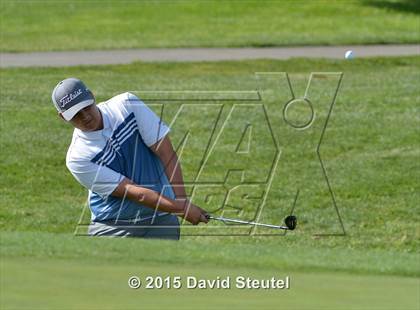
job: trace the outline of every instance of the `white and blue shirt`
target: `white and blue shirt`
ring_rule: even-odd
[[[68,168],[77,181],[89,190],[89,195],[88,199],[93,221],[139,219],[161,213],[130,200],[114,197],[110,195],[116,188],[123,178],[127,177],[140,186],[149,188],[170,198],[175,199],[173,190],[164,172],[164,168],[159,158],[148,148],[159,141],[169,132],[169,128],[162,122],[158,116],[133,94],[129,93],[123,93],[112,98],[105,102],[98,104],[103,120],[103,129],[91,132],[85,132],[78,129],[74,130],[72,141],[67,153],[66,164]]]

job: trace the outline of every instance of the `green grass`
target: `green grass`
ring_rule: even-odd
[[[420,278],[402,276],[411,274],[418,264],[418,256],[381,250],[362,251],[347,249],[327,248],[320,252],[316,246],[304,248],[289,245],[282,240],[272,242],[265,240],[260,243],[239,241],[234,239],[185,240],[181,243],[133,239],[120,239],[75,237],[69,234],[2,232],[1,237],[2,256],[1,265],[1,309],[126,309],[138,308],[139,303],[148,309],[160,309],[172,304],[176,309],[254,309],[279,306],[295,309],[418,309]],[[185,286],[186,276],[207,279],[242,276],[261,279],[290,277],[291,286],[289,290],[187,290]],[[146,276],[182,276],[183,288],[179,290],[172,289],[152,290],[132,290],[127,287],[127,279],[134,274],[144,280]],[[379,272],[385,275],[374,275]]]
[[[249,1],[197,2],[187,1],[167,2],[161,1],[140,3],[116,1],[12,1],[6,0],[1,2],[0,18],[1,24],[0,51],[20,52],[29,51],[115,49],[151,47],[204,47],[227,46],[231,47],[254,46],[323,45],[389,43],[419,43],[419,19],[420,5],[418,0],[384,1],[380,0],[338,1]]]
[[[420,57],[362,59],[352,61],[295,59],[287,61],[268,60],[207,63],[135,63],[130,65],[59,68],[0,69],[1,86],[0,103],[1,122],[0,183],[1,278],[2,308],[72,308],[93,308],[93,297],[115,289],[115,298],[104,296],[98,308],[134,308],[140,300],[157,308],[176,303],[180,307],[209,308],[202,300],[234,309],[233,300],[240,300],[243,304],[235,304],[237,308],[257,308],[283,305],[298,309],[396,309],[418,309],[420,220],[419,199],[419,99],[416,82],[419,78]],[[302,188],[302,195],[295,212],[301,220],[298,229],[284,237],[183,237],[180,242],[74,237],[73,232],[84,208],[86,193],[65,168],[65,155],[73,130],[58,118],[50,100],[50,91],[60,79],[70,76],[82,78],[101,101],[123,91],[134,91],[143,99],[147,90],[256,90],[255,72],[288,71],[297,98],[303,95],[310,72],[344,72],[344,79],[321,148],[321,153],[348,235],[344,237],[314,238],[316,231],[333,232],[339,228],[322,179],[318,179],[320,170],[313,151],[337,79],[322,77],[314,80],[309,95],[315,106],[317,117],[312,127],[298,135],[281,124],[281,106],[287,94],[281,76],[274,81],[262,76],[263,96],[271,125],[283,151],[261,220],[276,223],[287,214],[296,188]],[[289,291],[254,292],[132,291],[125,286],[129,274],[149,274],[191,274],[208,278],[225,274],[249,274],[259,278],[290,274],[295,280],[295,286]],[[257,180],[267,174],[267,165],[274,155],[265,126],[251,105],[244,115],[239,113],[223,138],[226,148],[234,146],[244,120],[253,122],[259,140],[252,140],[259,148],[252,159],[238,153],[233,160],[223,147],[215,149],[224,161],[213,158],[203,176],[215,180],[223,176],[228,165],[245,165],[249,180]],[[187,156],[182,159],[186,180],[193,180],[214,110],[202,103],[191,110],[173,126],[171,136],[175,145],[179,143],[186,128],[193,126],[192,139],[185,150]],[[165,110],[164,119],[169,123],[181,104],[173,102]],[[205,203],[200,193],[193,200],[207,209],[214,210],[216,202]],[[284,90],[273,97],[265,88],[274,86]],[[245,200],[244,216],[249,215],[253,204]],[[226,102],[226,110],[220,115],[224,120],[233,102]],[[197,232],[206,232],[206,228],[199,226]],[[192,301],[189,306],[184,303],[185,298]]]
[[[175,309],[253,309],[282,307],[292,309],[418,309],[418,279],[383,276],[352,276],[334,273],[317,274],[266,269],[262,270],[237,268],[233,271],[224,267],[220,268],[171,264],[165,265],[152,263],[130,264],[121,261],[115,264],[106,264],[102,262],[83,262],[71,260],[46,260],[34,262],[27,259],[7,259],[1,263],[2,278],[1,282],[4,294],[1,305],[3,309],[139,309],[140,304],[142,309],[160,309],[168,307]],[[289,275],[291,286],[290,290],[241,290],[233,288],[228,290],[193,290],[185,288],[187,277],[192,275],[200,279],[211,279],[231,277],[233,285],[236,276],[243,276],[258,279],[283,278]],[[130,275],[137,275],[143,280],[147,276],[182,276],[184,288],[178,289],[147,290],[143,288],[132,290],[127,287],[127,281]],[[385,290],[393,293],[384,295]]]
[[[399,252],[388,249],[357,249],[350,247],[340,238],[332,245],[326,246],[318,240],[310,240],[304,237],[277,238],[265,237],[244,238],[230,237],[219,238],[213,237],[185,237],[181,243],[166,241],[131,239],[93,238],[80,236],[76,237],[71,234],[59,234],[36,232],[6,232],[2,231],[1,236],[2,258],[24,257],[28,259],[41,260],[46,259],[77,260],[89,262],[96,262],[101,261],[111,264],[123,262],[127,264],[144,263],[157,263],[163,265],[194,265],[206,267],[221,266],[234,269],[239,268],[273,269],[297,272],[336,272],[355,275],[388,275],[412,277],[420,277],[418,266],[418,253]],[[300,242],[305,239],[305,243]]]
[[[3,172],[1,183],[2,198],[1,225],[5,230],[24,231],[73,232],[84,206],[86,195],[84,190],[72,177],[65,167],[65,156],[73,129],[59,119],[50,101],[50,92],[56,82],[68,76],[79,76],[92,88],[100,101],[122,91],[132,90],[143,98],[141,90],[253,90],[257,87],[254,75],[256,71],[289,71],[297,98],[302,96],[311,71],[344,71],[344,80],[321,149],[321,154],[341,212],[346,229],[352,238],[346,240],[351,246],[395,249],[414,252],[419,240],[418,173],[419,137],[418,100],[415,82],[418,78],[419,57],[410,58],[357,60],[352,62],[323,60],[257,61],[181,64],[151,64],[137,63],[132,65],[42,69],[1,69],[1,106],[2,136],[1,168]],[[281,123],[281,108],[269,101],[265,102],[272,127],[283,153],[270,190],[262,220],[276,222],[288,213],[297,188],[301,188],[303,192],[295,211],[301,218],[300,230],[304,235],[318,232],[317,226],[324,232],[331,232],[328,227],[337,230],[337,220],[320,174],[320,168],[314,152],[329,99],[336,83],[335,79],[318,79],[311,90],[311,98],[321,107],[312,131],[302,131],[307,136],[297,136]],[[218,181],[225,176],[227,169],[246,164],[248,181],[264,179],[274,155],[272,143],[264,121],[261,126],[254,126],[261,139],[251,141],[265,151],[252,152],[253,158],[243,155],[232,157],[230,152],[215,148],[215,156],[211,157],[201,181]],[[193,181],[207,138],[214,110],[198,105],[174,126],[171,136],[175,145],[179,144],[187,124],[192,124],[195,133],[185,151],[188,155],[182,159],[186,181]],[[246,116],[237,114],[242,120],[227,123],[231,133],[223,136],[227,146],[231,146]],[[165,119],[169,124],[180,105],[172,102],[165,111]],[[202,195],[197,195],[194,200],[210,210],[214,209],[215,203],[206,204]],[[253,207],[246,199],[239,202],[245,202],[245,216]],[[259,121],[259,113],[248,115],[250,122]],[[220,117],[226,119],[228,107]],[[304,182],[313,178],[318,182]],[[330,243],[326,240],[319,243]]]
[[[261,243],[230,239],[184,240],[181,244],[167,241],[75,237],[69,234],[2,232],[1,237],[2,256],[1,265],[2,308],[7,309],[81,309],[130,309],[138,307],[138,302],[148,309],[159,309],[172,303],[176,309],[204,309],[213,308],[254,309],[262,307],[273,307],[278,304],[293,309],[417,309],[419,295],[419,271],[416,275],[411,272],[417,268],[419,256],[382,250],[372,250],[368,251],[331,248],[320,251],[318,246],[301,248],[289,244],[283,240],[271,240],[261,239]],[[186,290],[185,285],[187,276],[205,279],[242,276],[263,279],[291,277],[291,286],[289,290],[268,291],[260,290]],[[130,290],[127,286],[127,280],[133,274],[143,279],[147,276],[181,276],[183,280],[183,290]],[[112,295],[103,293],[112,290]]]

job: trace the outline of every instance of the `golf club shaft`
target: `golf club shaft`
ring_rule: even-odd
[[[215,217],[210,215],[209,218],[210,219],[216,220],[224,222],[229,222],[233,223],[250,225],[266,227],[280,229],[288,230],[289,228],[285,226],[274,225],[270,224],[258,223],[259,222],[246,221],[235,219],[226,218],[222,217]]]

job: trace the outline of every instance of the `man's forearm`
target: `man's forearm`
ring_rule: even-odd
[[[185,206],[185,201],[180,201],[174,200],[162,195],[159,193],[150,189],[135,184],[130,180],[126,178],[119,185],[114,191],[112,195],[116,197],[125,198],[151,208],[166,212],[173,213],[180,215],[184,214]]]
[[[156,210],[172,213],[182,217],[194,225],[196,225],[201,222],[208,222],[205,211],[189,202],[190,201],[184,199],[180,200],[173,200],[147,188],[137,185],[127,178],[124,178],[111,195],[113,196],[125,199],[125,198]]]

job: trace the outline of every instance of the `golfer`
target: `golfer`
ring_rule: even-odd
[[[168,135],[170,130],[164,122],[138,98],[130,93],[123,93],[97,105],[93,94],[82,81],[75,78],[68,78],[57,84],[52,93],[52,100],[61,118],[75,127],[71,143],[67,152],[66,165],[77,181],[89,190],[88,201],[91,212],[91,221],[87,234],[97,236],[119,236],[152,238],[179,239],[180,231],[177,215],[196,225],[202,222],[207,223],[206,212],[189,201],[185,191],[181,168]]]

